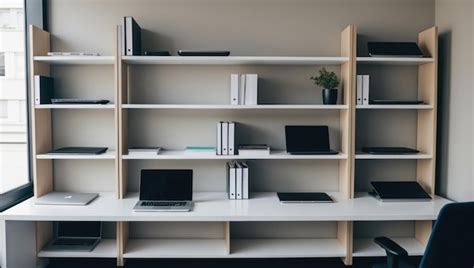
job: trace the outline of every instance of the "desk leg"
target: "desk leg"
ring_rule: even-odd
[[[2,268],[28,268],[37,267],[36,248],[35,222],[23,221],[4,221],[1,227],[2,259]]]

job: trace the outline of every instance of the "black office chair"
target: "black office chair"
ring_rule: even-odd
[[[419,268],[474,268],[474,202],[468,202],[464,203],[453,203],[445,205],[441,210],[435,223],[423,257],[420,264]],[[387,263],[382,266],[378,265],[373,267],[401,268],[410,267],[415,267],[407,262],[408,252],[401,247],[394,241],[386,237],[377,237],[373,241],[386,250],[387,256]]]

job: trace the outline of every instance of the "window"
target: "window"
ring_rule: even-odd
[[[9,207],[32,195],[33,188],[30,165],[29,135],[28,122],[27,66],[26,41],[26,24],[34,24],[41,27],[44,25],[43,17],[43,1],[33,0],[10,0],[6,1],[0,0],[0,121],[0,211]],[[25,19],[25,6],[28,11]]]

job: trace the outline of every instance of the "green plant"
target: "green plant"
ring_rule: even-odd
[[[324,88],[329,89],[335,89],[339,86],[340,82],[339,78],[337,76],[334,72],[329,72],[325,69],[327,68],[322,68],[319,72],[319,76],[313,76],[309,79],[314,80],[315,84]]]

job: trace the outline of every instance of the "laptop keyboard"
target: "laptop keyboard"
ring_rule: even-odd
[[[95,243],[96,239],[78,239],[62,238],[58,238],[58,239],[54,241],[53,245],[58,246],[86,246]]]
[[[145,206],[152,206],[161,207],[174,206],[174,207],[178,206],[182,207],[186,205],[188,203],[184,201],[145,201],[140,205]]]

